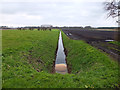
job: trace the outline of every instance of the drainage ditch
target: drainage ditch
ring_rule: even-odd
[[[62,43],[62,39],[61,30],[59,36],[58,47],[56,56],[55,67],[55,72],[57,73],[64,74],[68,73],[68,71],[66,61],[66,56],[64,50],[63,41]]]

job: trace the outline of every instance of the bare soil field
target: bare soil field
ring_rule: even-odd
[[[97,29],[95,30],[106,31],[118,31],[118,29]]]
[[[83,40],[94,47],[101,50],[102,52],[106,52],[110,57],[116,60],[118,60],[119,63],[120,61],[120,49],[117,45],[110,43],[104,40],[116,40],[116,39],[118,36],[118,31],[112,31],[96,30],[84,30],[74,29],[68,28],[70,29],[62,29],[65,34],[71,39],[78,40]]]

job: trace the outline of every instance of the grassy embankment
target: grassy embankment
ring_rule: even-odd
[[[20,82],[18,84],[15,85],[18,85],[19,88],[19,84],[24,84],[25,81],[27,81],[25,77],[27,77],[27,75],[33,75],[33,73],[41,72],[42,71],[50,73],[52,70],[53,62],[55,59],[55,52],[57,45],[58,38],[59,32],[54,30],[52,31],[33,31],[25,30],[27,31],[9,30],[3,30],[2,33],[2,41],[3,47],[2,60],[3,70],[2,68],[3,74],[3,87],[7,85],[8,87],[12,87],[11,84],[13,84],[13,87],[18,87],[16,86],[14,86],[13,82],[16,81]],[[24,80],[20,79],[20,81],[19,80],[20,77],[24,78]],[[11,83],[10,85],[8,84]]]
[[[44,87],[48,88],[52,87],[56,88],[78,87],[83,88],[87,88],[92,87],[90,88],[101,87],[117,87],[119,82],[118,81],[118,67],[117,62],[110,60],[111,59],[94,48],[87,44],[82,41],[72,40],[68,39],[63,33],[63,37],[64,45],[68,52],[67,59],[67,61],[72,70],[71,74],[62,75],[60,74],[50,74],[52,67],[55,55],[54,54],[56,49],[58,37],[58,31],[7,31],[3,31],[3,82],[3,88],[24,88],[28,87],[29,88],[40,88],[40,87],[44,88]]]
[[[69,68],[72,68],[72,70],[71,70],[73,74],[76,74],[76,82],[78,86],[83,87],[84,87],[85,84],[86,86],[87,87],[118,87],[118,84],[120,84],[119,79],[119,69],[118,62],[116,62],[112,60],[106,55],[102,53],[98,50],[91,46],[87,44],[83,41],[77,40],[71,40],[67,37],[66,37],[63,32],[63,38],[64,46],[67,50],[68,55],[67,56],[67,62],[69,66]]]
[[[112,49],[118,52],[119,55],[120,50],[119,46],[120,48],[120,42],[118,41],[109,41],[111,42],[107,42],[112,45],[112,47],[108,46],[109,49]]]
[[[111,42],[107,42],[115,45],[117,45],[119,48],[120,46],[120,42],[118,41],[109,41]]]

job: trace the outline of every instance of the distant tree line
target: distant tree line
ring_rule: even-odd
[[[39,31],[42,30],[44,31],[49,30],[51,31],[52,28],[48,27],[19,27],[16,29],[21,30],[29,30],[33,31],[35,29]]]
[[[97,27],[97,29],[117,29],[119,27]]]
[[[10,27],[6,26],[0,26],[0,29],[12,29]]]
[[[42,30],[44,31],[49,30],[51,31],[51,29],[67,29],[67,30],[71,29],[75,29],[78,30],[76,29],[80,30],[78,29],[83,30],[88,30],[101,29],[117,29],[119,27],[93,27],[89,26],[81,27],[83,26],[78,27],[74,26],[74,27],[69,26],[71,27],[66,26],[62,27],[43,27],[37,26],[39,27],[19,27],[15,29],[22,30],[31,30],[31,31],[35,29],[39,31]],[[13,29],[6,26],[0,26],[0,29]]]

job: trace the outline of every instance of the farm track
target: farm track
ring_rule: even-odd
[[[116,37],[118,32],[116,31],[100,31],[86,30],[71,29],[62,29],[65,34],[71,39],[78,40],[83,40],[92,46],[96,48],[101,50],[102,52],[106,52],[110,57],[116,60],[120,63],[120,56],[119,52],[120,54],[120,48],[119,50],[118,46],[105,42],[105,40],[115,40]]]

